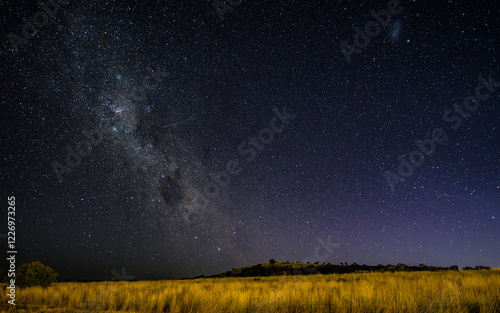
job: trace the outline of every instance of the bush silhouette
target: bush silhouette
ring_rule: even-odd
[[[36,262],[26,263],[19,267],[16,272],[16,286],[20,288],[24,288],[34,286],[41,286],[45,288],[49,286],[52,283],[57,281],[58,274],[54,270],[48,266],[43,265],[40,261],[34,261]]]

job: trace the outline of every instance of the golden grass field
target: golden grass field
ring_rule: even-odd
[[[16,298],[16,311],[21,312],[201,312],[205,313],[226,312],[230,313],[243,312],[373,312],[395,313],[414,312],[448,312],[458,313],[483,312],[500,312],[500,269],[475,271],[412,272],[315,275],[303,276],[281,276],[254,278],[225,278],[165,281],[57,283],[46,289],[35,287],[20,290]],[[0,295],[2,312],[15,311],[7,302],[6,291]]]

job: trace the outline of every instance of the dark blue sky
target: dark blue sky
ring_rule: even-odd
[[[0,6],[2,14],[2,142],[1,195],[5,205],[9,195],[16,197],[16,221],[17,263],[38,259],[68,278],[107,279],[124,267],[139,279],[175,278],[222,272],[231,268],[274,260],[302,261],[316,257],[320,242],[331,242],[320,254],[329,263],[441,265],[500,267],[500,147],[498,141],[500,130],[499,5],[491,1],[379,2],[240,1],[219,17],[212,2],[162,1],[73,1],[44,8],[54,16],[46,26],[41,12],[33,39],[22,24],[44,9],[34,1],[4,1]],[[7,231],[7,216],[1,217]]]

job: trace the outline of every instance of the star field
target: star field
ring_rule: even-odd
[[[231,11],[217,11],[212,2],[164,1],[81,1],[57,2],[57,13],[52,5],[50,20],[30,38],[23,37],[23,20],[44,9],[32,1],[2,1],[2,112],[1,171],[2,199],[16,196],[18,262],[39,260],[57,270],[63,279],[107,279],[124,267],[141,279],[176,278],[223,272],[233,268],[269,261],[300,261],[312,257],[319,238],[337,243],[326,262],[334,263],[431,265],[500,267],[500,144],[499,5],[491,1],[439,1],[432,3],[401,1],[386,24],[364,29],[379,10],[390,10],[389,2],[318,1],[314,4],[300,2],[243,1]],[[356,38],[356,29],[373,34],[366,42]],[[433,139],[434,148],[418,146]],[[463,102],[469,95],[480,99],[475,102]],[[412,166],[401,169],[402,160]]]

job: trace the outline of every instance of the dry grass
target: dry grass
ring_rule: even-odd
[[[58,283],[46,289],[36,287],[20,290],[17,296],[17,310],[21,312],[178,312],[201,312],[205,313],[226,312],[230,313],[245,312],[279,313],[284,312],[337,312],[341,313],[354,312],[390,313],[419,312],[487,313],[500,312],[500,270],[489,271],[373,273],[363,274],[292,276],[252,278],[229,278],[168,281],[70,283]],[[5,292],[0,295],[2,312],[13,310],[7,303],[8,299]]]

